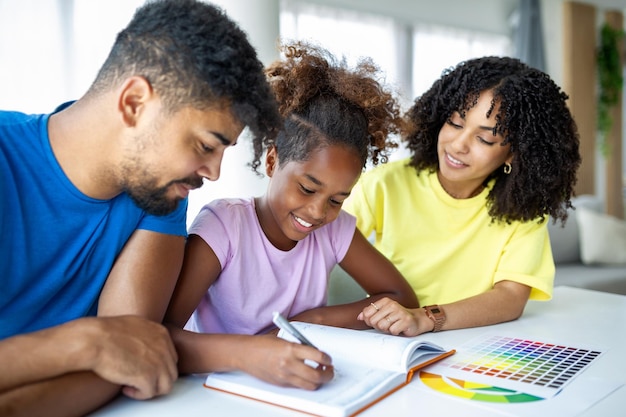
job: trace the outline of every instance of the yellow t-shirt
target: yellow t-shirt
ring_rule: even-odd
[[[394,263],[414,289],[421,305],[450,303],[486,292],[497,282],[507,280],[518,282],[532,287],[530,299],[549,300],[552,296],[555,269],[547,229],[547,222],[492,222],[486,207],[486,199],[490,187],[486,188],[478,195],[469,199],[454,199],[444,191],[435,173],[423,171],[418,174],[414,168],[408,166],[408,159],[384,164],[363,174],[343,208],[357,217],[357,226],[366,237],[375,233],[375,246]]]

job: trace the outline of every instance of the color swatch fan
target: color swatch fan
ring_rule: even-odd
[[[458,348],[456,354],[420,372],[420,380],[426,385],[438,391],[456,396],[480,401],[497,402],[528,402],[550,398],[557,394],[578,375],[592,364],[603,353],[600,349],[585,347],[577,347],[556,343],[543,342],[514,337],[508,337],[487,334]]]

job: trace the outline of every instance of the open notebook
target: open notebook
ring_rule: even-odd
[[[415,371],[453,354],[454,350],[449,351],[425,340],[420,336],[412,338],[388,335],[377,331],[363,331],[298,322],[291,323],[316,346],[331,356],[335,370],[335,378],[315,391],[281,387],[266,383],[242,372],[213,373],[208,375],[205,382],[206,387],[238,395],[314,415],[325,416],[351,416],[357,414],[410,382]],[[291,336],[281,331],[278,336],[296,342]]]

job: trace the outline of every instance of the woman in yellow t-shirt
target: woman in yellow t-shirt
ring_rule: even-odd
[[[406,308],[389,299],[379,300],[363,309],[359,316],[367,324],[386,332],[411,336],[426,332],[488,325],[516,319],[521,315],[528,299],[547,300],[551,298],[555,270],[547,229],[549,218],[565,222],[580,160],[577,127],[566,105],[567,96],[546,74],[512,58],[484,57],[463,62],[443,74],[426,93],[417,99],[407,113],[408,128],[404,138],[411,153],[409,158],[376,167],[363,175],[343,208],[357,216],[357,226],[367,236],[373,236],[376,247],[396,265],[416,292],[421,308]]]

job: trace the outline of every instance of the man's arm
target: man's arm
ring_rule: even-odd
[[[119,386],[108,382],[91,372],[71,373],[61,378],[56,378],[28,385],[0,394],[0,415],[5,416],[54,417],[81,417],[95,410],[93,404],[100,401],[107,395],[110,400],[116,397],[119,392]],[[56,405],[45,410],[40,404]],[[82,385],[87,385],[91,388],[87,390],[82,389]],[[60,401],[67,401],[62,405]]]
[[[113,398],[122,386],[137,398],[147,398],[169,392],[177,375],[176,361],[177,357],[172,341],[164,327],[152,321],[135,316],[121,316],[102,318],[91,317],[79,319],[41,331],[8,338],[0,343],[0,416],[81,416]]]
[[[5,382],[5,392],[0,395],[0,415],[55,415],[64,416],[81,415],[110,401],[121,388],[126,395],[140,399],[169,392],[177,375],[176,365],[177,357],[171,340],[162,326],[154,322],[161,322],[179,273],[184,249],[184,238],[137,229],[120,254],[107,280],[99,301],[98,316],[137,315],[151,320],[143,320],[137,317],[96,318],[82,319],[46,330],[57,334],[42,334],[55,347],[37,361],[24,362],[24,357],[35,357],[31,353],[43,339],[19,340],[18,359],[11,361],[9,356],[0,354],[0,364],[15,362],[16,369],[5,373],[20,379]],[[92,346],[108,359],[96,366],[72,367],[79,361],[62,346],[73,340],[80,340],[85,331],[74,328],[69,333],[64,327],[77,322],[91,330],[97,322],[106,324],[97,337],[88,339],[87,346]],[[16,349],[15,345],[4,345],[12,339],[0,342],[0,348]],[[13,404],[30,404],[31,408],[15,408]],[[90,371],[90,375],[75,374],[82,370]],[[11,391],[7,390],[19,384],[21,388]]]
[[[0,392],[5,392],[13,388],[52,378],[70,372],[89,369],[94,360],[93,356],[96,355],[98,338],[105,335],[99,333],[99,323],[92,319],[81,319],[40,331],[19,335],[5,339],[0,344],[0,361],[3,371],[0,375]]]
[[[161,323],[164,316],[181,270],[184,254],[185,238],[181,236],[168,235],[144,230],[137,230],[129,240],[114,266],[101,294],[98,309],[98,316],[107,316],[129,314],[139,315]]]

